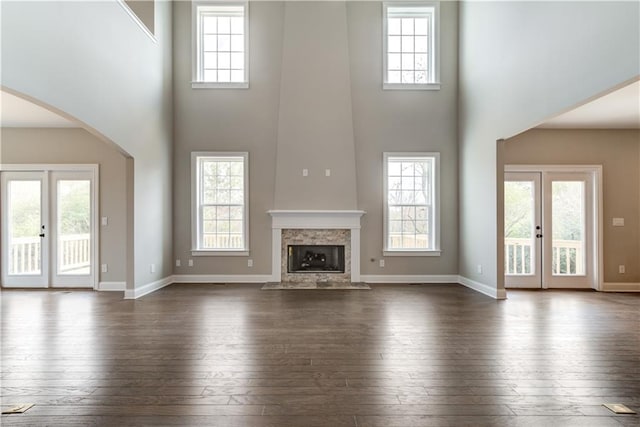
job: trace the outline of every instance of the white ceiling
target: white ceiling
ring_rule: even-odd
[[[77,124],[61,116],[31,102],[3,91],[0,91],[0,127],[56,128],[67,127],[79,127]]]
[[[590,129],[640,129],[640,80],[624,87],[547,121],[538,127],[542,128]]]

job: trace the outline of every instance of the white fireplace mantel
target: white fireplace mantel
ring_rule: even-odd
[[[272,281],[281,282],[281,261],[282,229],[349,229],[351,236],[351,282],[360,282],[360,218],[367,212],[360,210],[270,210],[266,212],[272,217]]]

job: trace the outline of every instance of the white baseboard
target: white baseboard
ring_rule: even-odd
[[[459,284],[496,299],[506,299],[506,293],[504,289],[498,290],[488,285],[457,275],[361,275],[361,281],[368,283],[451,283]],[[169,276],[162,279],[137,288],[133,290],[125,290],[125,299],[136,299],[169,285],[173,283],[266,283],[271,281],[272,275],[179,275]],[[634,291],[633,285],[640,289],[640,284],[605,284],[605,291],[621,291],[617,289],[608,289],[606,285],[627,285],[627,291]],[[121,289],[106,289],[120,284],[120,282],[102,282],[101,286],[105,285],[105,289],[99,290],[123,290]]]
[[[133,290],[125,290],[124,299],[136,299],[160,289],[174,283],[173,276],[168,276],[164,278],[154,282],[149,283],[143,286],[137,287]]]
[[[367,283],[408,283],[412,284],[419,283],[458,283],[458,275],[361,275],[361,281]]]
[[[270,274],[260,275],[188,275],[173,275],[173,283],[266,283],[271,281],[272,277]]]
[[[99,282],[97,290],[100,291],[125,291],[126,289],[126,283],[124,282]]]
[[[640,292],[640,283],[608,283],[604,282],[602,287],[602,291],[607,292]]]
[[[495,299],[506,299],[506,289],[499,289],[470,279],[459,275],[458,283],[471,289],[491,297]]]

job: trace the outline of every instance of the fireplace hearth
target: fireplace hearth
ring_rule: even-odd
[[[287,269],[288,273],[345,273],[345,245],[288,245],[287,250]]]

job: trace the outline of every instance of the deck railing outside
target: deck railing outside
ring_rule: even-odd
[[[209,234],[205,233],[203,236],[203,248],[210,248],[214,249],[218,248],[225,249],[242,249],[244,245],[243,234]]]
[[[570,275],[583,274],[584,270],[584,251],[583,242],[579,240],[553,240],[552,273],[555,275]],[[532,239],[522,238],[505,238],[505,274],[510,275],[527,275],[532,274],[531,267],[532,243]]]
[[[41,269],[41,237],[21,237],[11,239],[10,254],[10,275],[22,275],[39,274]],[[60,261],[58,274],[65,274],[73,271],[90,267],[91,259],[91,241],[90,234],[73,234],[60,237],[59,255]]]

